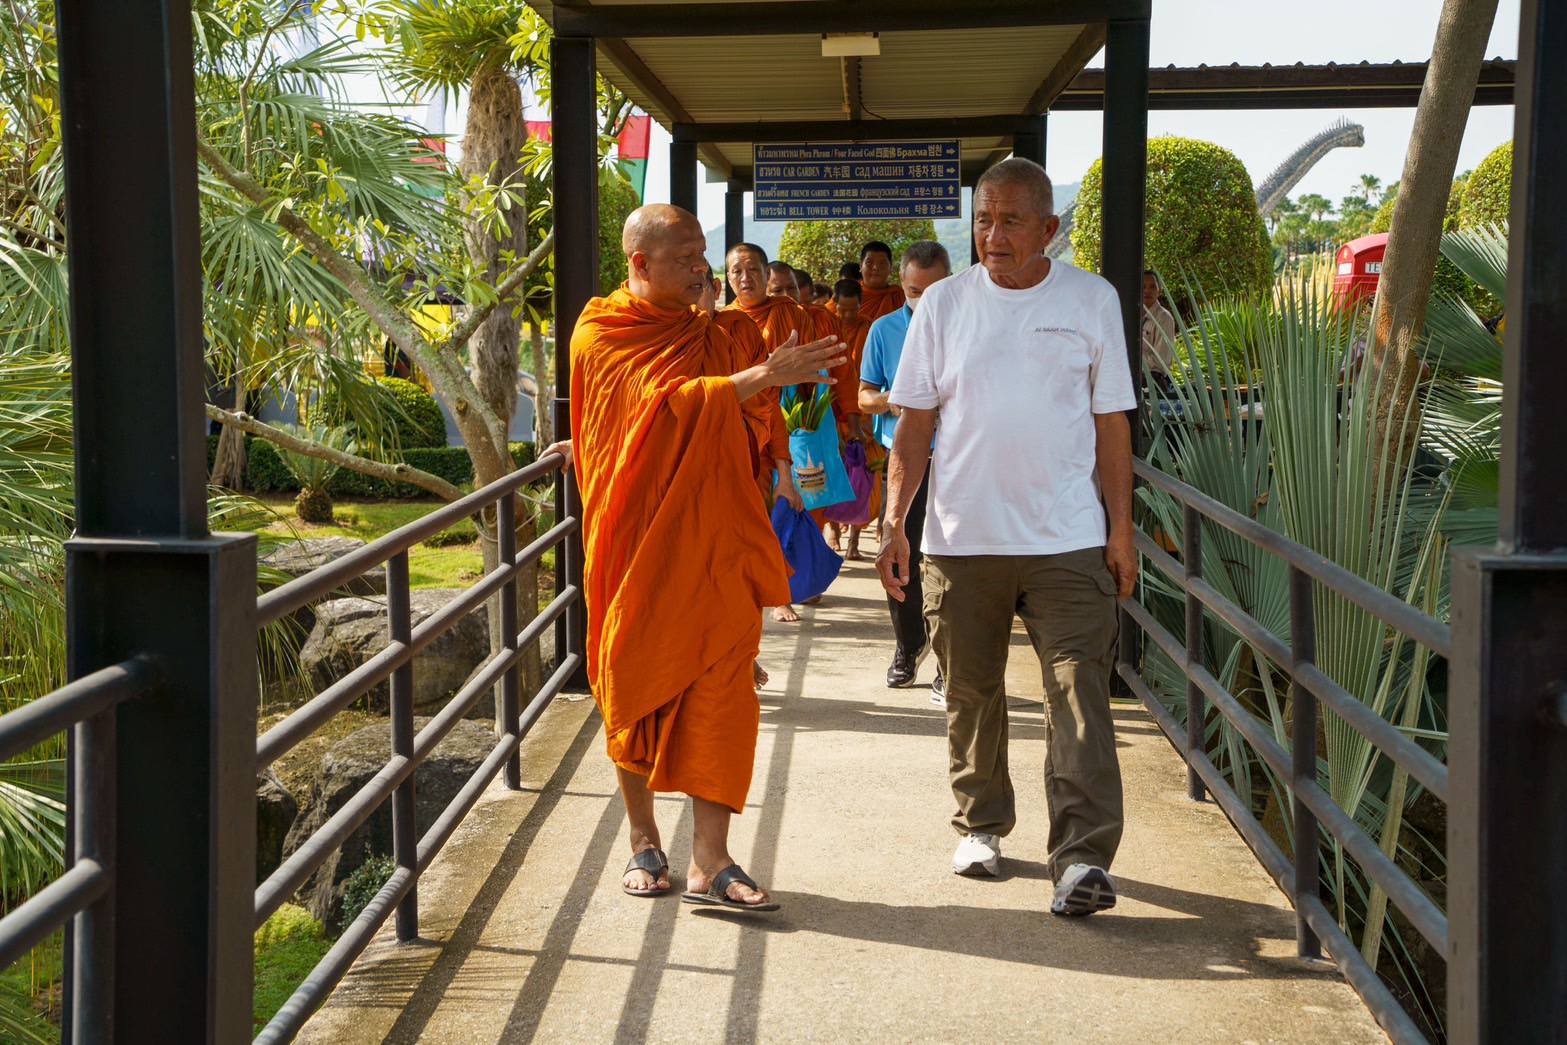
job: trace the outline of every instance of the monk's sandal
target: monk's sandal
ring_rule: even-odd
[[[736,864],[732,864],[712,877],[708,890],[704,893],[688,891],[682,895],[683,902],[696,905],[716,906],[731,910],[746,912],[768,912],[780,910],[780,904],[771,901],[755,904],[733,899],[728,894],[729,887],[737,882],[759,893],[761,888]]]
[[[646,889],[638,889],[623,885],[623,891],[629,895],[641,897],[652,897],[664,895],[671,890],[669,886],[658,886],[658,881],[667,874],[668,862],[666,854],[658,848],[648,848],[634,854],[630,860],[623,874],[628,874],[635,870],[641,870],[653,877],[654,885]]]

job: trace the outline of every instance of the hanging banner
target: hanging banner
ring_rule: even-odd
[[[760,144],[753,146],[754,219],[769,221],[961,218],[960,152],[957,140],[915,142],[884,142],[853,144]]]

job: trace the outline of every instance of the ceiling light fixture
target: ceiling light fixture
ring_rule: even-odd
[[[880,56],[879,33],[826,33],[822,35],[822,56],[828,58]]]

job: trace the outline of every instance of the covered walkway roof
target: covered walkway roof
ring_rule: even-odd
[[[592,37],[596,41],[600,74],[683,140],[697,141],[701,160],[718,180],[748,181],[753,141],[886,139],[889,135],[960,138],[965,174],[971,178],[1010,147],[1015,135],[1033,130],[1017,117],[1041,115],[1105,43],[1108,20],[1149,18],[1150,0],[1062,0],[1044,5],[1034,0],[986,0],[958,4],[945,0],[888,0],[709,3],[630,2],[612,4],[540,3],[535,5],[560,35]],[[824,34],[874,33],[879,55],[824,57]]]

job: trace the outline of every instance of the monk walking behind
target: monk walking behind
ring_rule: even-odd
[[[761,639],[761,607],[788,601],[786,566],[757,490],[741,404],[766,390],[806,380],[844,360],[837,340],[779,344],[767,360],[735,373],[733,340],[697,305],[707,277],[704,233],[695,216],[677,207],[650,204],[631,213],[622,236],[630,277],[620,290],[587,303],[571,337],[573,453],[583,500],[584,596],[588,614],[587,669],[630,822],[631,858],[622,885],[631,895],[654,896],[670,891],[670,879],[654,811],[654,792],[683,792],[694,800],[694,838],[684,900],[748,911],[775,910],[778,905],[733,861],[726,845],[730,818],[744,808],[752,776],[760,713],[751,675]]]

